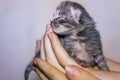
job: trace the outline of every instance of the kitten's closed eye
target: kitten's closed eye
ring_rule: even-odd
[[[70,24],[66,23],[63,23],[63,25],[67,28],[74,28],[74,26]]]
[[[61,24],[66,23],[66,21],[62,19],[58,22]]]

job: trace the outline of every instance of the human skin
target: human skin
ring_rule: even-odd
[[[43,38],[39,41],[38,42],[40,45],[41,46],[37,45],[40,47],[41,59],[40,58],[36,58],[34,61],[35,65],[39,67],[34,67],[34,69],[39,76],[42,80],[50,80],[48,79],[57,80],[90,80],[88,79],[95,80],[119,80],[120,78],[120,73],[118,72],[103,71],[91,69],[84,68],[79,65],[69,57],[69,56],[63,47],[62,47],[60,42],[57,36],[53,33],[51,28],[50,25],[47,25],[47,29],[45,34]],[[108,66],[109,66],[111,71],[116,71],[120,70],[120,66],[119,64],[112,61],[108,59],[107,60]],[[67,78],[66,76],[67,74]],[[46,75],[48,76],[45,76]]]

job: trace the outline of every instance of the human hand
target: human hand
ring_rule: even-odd
[[[40,47],[41,59],[38,58],[34,60],[34,63],[39,67],[35,67],[34,69],[39,76],[42,80],[46,80],[50,79],[55,80],[70,80],[68,79],[73,80],[73,79],[76,80],[88,80],[90,78],[93,80],[97,80],[97,78],[85,70],[80,65],[78,68],[78,64],[75,61],[71,59],[66,51],[62,46],[58,38],[52,31],[50,25],[48,25],[47,31],[41,41],[42,42],[38,41],[37,42],[38,44],[42,43],[41,44],[40,46],[39,44],[36,50],[38,51]],[[80,75],[84,76],[85,77],[80,77]],[[67,75],[69,77],[66,77],[66,73]],[[74,68],[71,70],[69,69]],[[72,66],[73,64],[75,66]],[[44,74],[42,73],[43,71],[44,73]],[[47,76],[47,77],[45,76],[46,74]],[[71,66],[69,66],[70,64]]]
[[[102,71],[98,71],[91,69],[86,69],[80,66],[74,61],[69,57],[66,51],[62,46],[58,38],[52,31],[50,27],[50,25],[48,25],[48,27],[47,31],[41,41],[40,54],[41,52],[41,59],[38,58],[34,60],[34,64],[35,63],[37,67],[35,69],[36,72],[42,80],[46,80],[50,79],[55,80],[99,80],[97,79],[106,80],[115,80],[116,77],[120,76],[120,74],[115,73],[111,72]],[[118,79],[120,78],[116,79],[116,80],[120,80]],[[47,77],[45,76],[46,74],[47,76]],[[67,74],[67,78],[66,76]],[[111,76],[112,74],[112,78]]]

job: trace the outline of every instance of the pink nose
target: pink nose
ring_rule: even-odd
[[[59,26],[58,22],[56,20],[52,20],[54,21],[51,21],[51,25],[53,29],[56,28],[60,27]]]

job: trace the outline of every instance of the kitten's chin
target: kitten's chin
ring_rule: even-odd
[[[55,27],[51,30],[53,30],[53,32],[59,35],[66,35],[66,31],[61,30],[60,28],[55,28]]]
[[[63,35],[64,32],[63,32],[57,28],[53,28],[53,30],[52,28],[53,32],[59,35]]]
[[[66,35],[70,34],[70,32],[62,29],[61,28],[57,28],[55,29],[54,27],[53,32],[54,32],[59,35]]]

